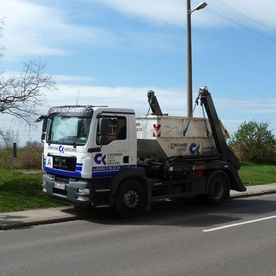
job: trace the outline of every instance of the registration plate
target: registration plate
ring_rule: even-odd
[[[66,185],[63,183],[55,183],[55,188],[62,190],[65,190],[66,189]]]

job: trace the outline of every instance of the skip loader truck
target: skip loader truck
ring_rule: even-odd
[[[230,190],[245,191],[246,189],[241,182],[238,172],[240,165],[239,161],[226,143],[225,130],[218,117],[211,95],[206,87],[201,87],[196,101],[206,112],[208,118],[191,118],[171,116],[163,114],[153,90],[148,92],[148,99],[152,114],[137,118],[133,109],[98,107],[90,105],[84,106],[59,106],[50,108],[47,116],[43,116],[42,138],[44,144],[43,161],[43,168],[46,172],[43,177],[43,191],[50,196],[70,202],[76,206],[99,208],[108,207],[114,208],[120,217],[130,217],[138,214],[144,210],[150,210],[152,202],[167,198],[178,198],[188,196],[200,196],[205,198],[210,204],[215,205],[222,203],[229,195]]]

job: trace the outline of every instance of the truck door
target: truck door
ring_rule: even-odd
[[[101,150],[100,152],[94,154],[92,174],[94,178],[103,177],[111,177],[116,174],[119,170],[130,167],[129,160],[129,147],[128,136],[129,136],[127,124],[128,118],[123,115],[109,114],[107,115],[101,115],[97,120],[97,125],[96,142],[97,146],[100,146]]]

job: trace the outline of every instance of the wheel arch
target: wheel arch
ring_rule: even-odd
[[[217,170],[212,170],[207,176],[207,183],[206,181],[207,187],[207,192],[208,190],[208,186],[212,178],[216,175],[220,173],[222,173],[226,178],[228,182],[229,188],[231,184],[230,182],[230,178],[228,173],[224,170],[220,169],[215,169]]]
[[[147,180],[145,176],[145,172],[143,168],[135,168],[137,169],[133,169],[122,171],[121,171],[116,175],[112,181],[111,186],[111,205],[114,206],[115,204],[115,198],[118,191],[122,184],[127,181],[132,180],[138,181],[142,185],[145,192],[146,198],[146,203],[150,202],[151,196],[151,186],[149,182]]]
[[[216,205],[221,203],[222,201],[228,197],[229,197],[229,195],[231,184],[230,179],[226,171],[218,169],[218,170],[211,171],[207,177],[206,186],[207,196],[209,203],[213,204],[211,205]],[[216,199],[211,199],[210,196],[210,189],[213,189],[213,185],[212,187],[213,182],[212,181],[220,174],[224,176],[226,181],[224,184],[225,184],[225,189],[222,194],[221,199],[218,199],[216,203]]]

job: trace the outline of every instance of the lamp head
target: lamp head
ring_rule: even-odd
[[[193,11],[198,10],[205,8],[208,4],[205,2],[201,2],[201,3],[197,5]]]

